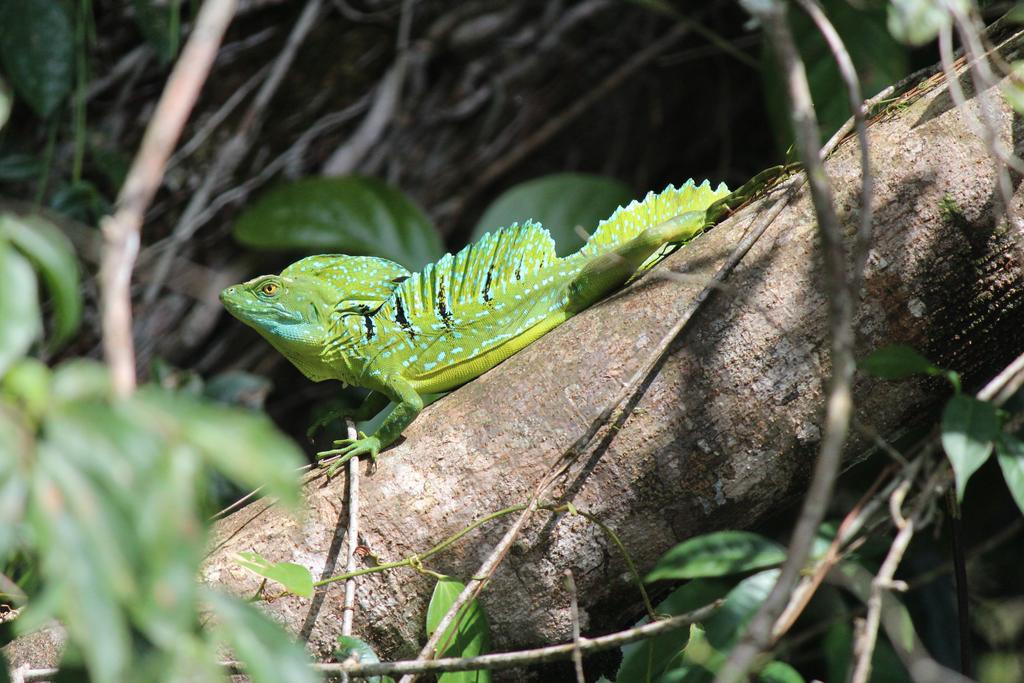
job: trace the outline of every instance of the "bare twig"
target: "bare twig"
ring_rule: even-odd
[[[577,683],[586,683],[583,667],[583,658],[580,643],[581,638],[580,630],[578,600],[576,584],[571,569],[566,569],[563,574],[564,582],[570,598],[571,604],[571,615],[573,644],[572,659],[573,660]]]
[[[101,222],[106,243],[101,266],[103,343],[105,357],[110,365],[114,389],[118,395],[125,396],[133,390],[136,384],[130,289],[131,275],[140,246],[140,232],[145,210],[159,187],[165,166],[213,62],[225,31],[234,13],[235,0],[208,0],[201,7],[193,30],[168,80],[129,173],[118,197],[116,213]]]
[[[350,662],[316,665],[318,671],[329,672],[348,671],[352,676],[405,675],[451,671],[469,671],[483,669],[497,670],[570,659],[577,648],[584,654],[611,649],[659,635],[706,619],[720,606],[721,600],[688,613],[649,623],[619,632],[594,638],[581,637],[578,643],[574,642],[515,652],[498,653],[466,658],[447,658],[438,660],[420,659],[407,661],[370,663]]]
[[[359,510],[359,462],[358,458],[351,458],[348,465],[349,499],[349,508],[346,551],[346,573],[356,572],[356,552],[358,544]],[[354,576],[345,582],[344,611],[342,622],[342,635],[351,635],[355,608],[355,598],[356,580]],[[359,436],[354,423],[351,419],[347,419],[347,437],[354,440]]]
[[[786,561],[771,592],[751,621],[743,638],[734,648],[715,679],[721,683],[736,683],[743,678],[761,652],[771,644],[774,624],[785,608],[809,555],[816,531],[824,516],[841,460],[843,445],[848,431],[852,409],[851,381],[854,369],[852,320],[853,302],[846,275],[846,262],[839,221],[834,207],[831,189],[820,156],[817,121],[801,57],[797,51],[785,17],[785,4],[772,2],[766,5],[750,3],[747,8],[760,19],[768,31],[781,69],[785,75],[791,104],[790,111],[797,147],[809,184],[823,246],[832,344],[832,373],[826,406],[825,426],[821,446],[809,490],[793,533]]]
[[[852,60],[836,30],[825,14],[818,0],[798,0],[798,4],[806,11],[826,41],[833,56],[846,89],[860,149],[861,183],[860,221],[853,249],[853,268],[849,291],[856,293],[859,289],[859,284],[868,256],[872,236],[873,202],[872,198],[874,177],[871,171],[865,109],[858,76]]]
[[[346,533],[346,573],[353,574],[357,568],[356,564],[358,541],[359,511],[359,461],[356,457],[349,460],[347,470],[349,487],[348,496],[348,527]],[[352,634],[355,605],[356,577],[353,575],[345,581],[341,636],[348,636]],[[358,433],[354,422],[349,417],[346,421],[347,429],[347,437],[354,440],[358,438]],[[349,683],[349,673],[342,671],[341,676],[342,683]]]
[[[929,500],[927,492],[921,496],[914,512],[909,519],[904,518],[901,512],[902,505],[914,481],[913,474],[904,479],[892,493],[889,500],[893,521],[899,531],[878,573],[872,582],[870,596],[867,602],[867,616],[863,626],[854,643],[854,651],[856,658],[850,683],[866,683],[869,677],[882,610],[883,592],[894,588],[905,589],[905,584],[896,585],[893,580],[893,576],[906,550]],[[913,462],[915,475],[924,459],[919,458]]]
[[[953,18],[967,58],[967,67],[971,76],[982,117],[983,140],[988,148],[993,162],[1003,210],[1008,218],[1012,209],[1013,186],[1007,168],[1008,164],[1024,165],[1022,161],[998,139],[995,107],[989,88],[996,83],[996,78],[987,60],[984,47],[979,37],[980,27],[974,24],[963,11],[958,3],[946,1],[946,5]]]
[[[176,226],[164,246],[164,251],[155,267],[154,276],[144,295],[144,301],[149,304],[154,301],[169,272],[173,258],[182,244],[192,236],[198,227],[195,219],[206,206],[212,193],[237,167],[251,147],[251,142],[261,129],[266,108],[279,87],[305,37],[313,27],[322,7],[322,0],[309,0],[293,28],[284,47],[275,60],[266,80],[260,88],[234,136],[225,145],[223,150],[199,187],[192,196]]]

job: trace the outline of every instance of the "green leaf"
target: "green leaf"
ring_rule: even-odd
[[[900,379],[919,374],[940,374],[944,371],[935,365],[912,347],[904,345],[894,345],[877,349],[859,363],[860,369],[867,374],[884,379]]]
[[[82,306],[78,263],[72,245],[56,225],[42,216],[34,215],[19,216],[9,213],[0,214],[0,237],[5,237],[30,259],[41,274],[53,299],[55,322],[50,347],[56,347],[66,341],[76,331],[81,318]]]
[[[942,0],[892,0],[887,6],[887,28],[897,40],[913,46],[920,46],[934,39],[941,29],[949,25],[951,17]],[[961,11],[966,11],[966,2],[959,2]]]
[[[694,537],[675,546],[664,554],[644,580],[650,582],[666,579],[679,579],[730,575],[780,564],[786,559],[785,549],[778,544],[757,534],[745,531],[721,531]]]
[[[748,622],[767,597],[779,574],[779,570],[773,569],[760,572],[743,579],[729,592],[723,604],[704,624],[708,642],[717,649],[724,650],[731,648]]]
[[[997,458],[1007,485],[1014,500],[1024,514],[1024,442],[1012,435],[1003,432],[995,442]]]
[[[804,683],[803,677],[790,665],[781,661],[772,661],[760,670],[757,676],[757,680],[761,683]]]
[[[649,639],[621,647],[622,660],[615,680],[621,683],[656,680],[670,662],[689,643],[690,627],[682,627]],[[732,583],[721,579],[696,579],[677,589],[655,607],[657,614],[680,615],[711,603],[727,594],[732,587]],[[635,625],[647,624],[649,619],[645,617]]]
[[[58,0],[0,0],[0,59],[15,90],[42,118],[50,117],[71,89],[74,63],[73,49],[74,41],[70,20],[63,4]]]
[[[993,450],[993,442],[1000,433],[1000,426],[996,408],[991,404],[963,394],[956,394],[948,402],[942,415],[941,436],[942,444],[954,470],[958,500],[962,500],[965,488],[970,477],[987,459]]]
[[[443,650],[439,657],[471,657],[490,652],[490,631],[486,614],[477,600],[473,600],[460,610],[439,642]],[[436,583],[427,611],[426,630],[428,637],[433,634],[442,619],[465,587],[461,582],[444,577]],[[489,683],[492,674],[487,670],[464,672],[450,672],[442,674],[438,677],[438,683]]]
[[[908,74],[906,49],[895,40],[886,28],[884,8],[880,3],[850,3],[845,0],[823,0],[823,8],[844,43],[860,79],[863,97],[870,97]],[[847,91],[826,41],[805,12],[792,11],[788,16],[798,48],[807,69],[807,76],[823,139],[827,138],[851,116]],[[768,113],[780,148],[784,149],[791,144],[792,136],[789,120],[789,106],[783,77],[771,52],[770,42],[764,41],[763,87],[766,96]]]
[[[0,233],[0,273],[4,273],[4,282],[0,290],[0,378],[4,375],[10,366],[19,358],[26,354],[32,344],[41,334],[41,325],[36,278],[30,264],[6,242]]]
[[[579,250],[585,241],[576,228],[592,233],[600,221],[609,217],[618,207],[626,205],[633,199],[633,192],[622,182],[601,176],[574,173],[548,175],[516,185],[502,193],[486,210],[474,229],[470,241],[476,241],[486,233],[506,226],[531,220],[541,223],[550,233],[556,244],[556,253],[561,257]]]
[[[379,663],[380,659],[371,646],[361,639],[351,636],[338,636],[338,645],[333,656],[339,663],[354,657],[361,663]],[[387,676],[371,676],[364,679],[369,683],[393,683],[393,679]]]
[[[0,75],[0,129],[1,131],[9,118],[13,103],[13,94],[5,79]]]
[[[135,12],[135,21],[146,40],[154,49],[161,64],[166,65],[173,59],[178,50],[180,25],[179,20],[180,4],[181,0],[174,0],[159,6],[151,0],[132,0]]]
[[[309,570],[304,566],[288,562],[272,563],[255,552],[240,552],[239,557],[235,559],[236,563],[250,570],[259,575],[277,582],[290,592],[299,596],[309,598],[314,594],[313,578]]]
[[[239,218],[234,227],[234,236],[240,243],[253,248],[269,250],[299,250],[311,253],[339,252],[352,255],[373,255],[393,260],[414,271],[442,257],[443,251],[439,236],[422,210],[400,191],[375,178],[348,176],[303,179],[280,186],[265,194]]]
[[[229,645],[236,657],[245,664],[247,676],[255,683],[320,683],[320,677],[310,665],[310,661],[304,649],[276,624],[254,607],[240,600],[208,589],[203,596],[215,612],[217,624],[215,634]]]
[[[255,489],[262,487],[268,495],[281,499],[284,504],[294,507],[298,504],[300,497],[295,471],[304,464],[304,458],[295,444],[280,432],[265,414],[216,404],[199,398],[148,386],[139,390],[126,408],[157,430],[170,431],[202,452],[211,465],[236,482]]]

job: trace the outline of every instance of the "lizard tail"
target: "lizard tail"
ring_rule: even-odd
[[[607,252],[633,239],[649,228],[653,228],[679,215],[691,212],[703,212],[715,202],[730,193],[724,182],[714,189],[707,180],[697,186],[691,178],[677,189],[671,184],[658,195],[650,191],[642,201],[634,201],[627,206],[618,208],[608,219],[601,222],[589,240],[576,254],[580,257],[593,257]],[[664,257],[663,250],[657,250],[638,270],[642,271],[651,267]],[[666,240],[669,244],[687,241],[696,235],[698,231],[688,230],[674,238]]]

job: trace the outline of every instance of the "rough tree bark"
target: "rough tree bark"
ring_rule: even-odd
[[[678,540],[709,530],[750,526],[800,492],[819,444],[823,381],[829,370],[826,312],[813,212],[805,191],[775,221],[716,295],[693,318],[620,430],[600,435],[549,496],[595,514],[618,532],[642,571]],[[639,366],[768,203],[779,198],[777,192],[704,235],[633,286],[573,319],[500,366],[428,408],[362,483],[361,543],[383,560],[396,560],[427,548],[488,512],[525,501],[552,462],[569,447]],[[909,343],[975,381],[984,379],[1024,349],[1022,298],[1024,259],[1020,224],[996,222],[993,163],[954,105],[941,79],[932,79],[912,98],[876,117],[869,129],[876,186],[876,229],[856,318],[859,356],[888,343]],[[584,633],[610,630],[636,616],[640,601],[619,555],[596,528],[579,518],[538,513],[483,595],[498,649],[566,640],[570,633],[568,601],[559,576],[568,567],[577,579]],[[269,560],[303,563],[319,577],[343,572],[337,554],[344,526],[344,478],[308,489],[307,509],[299,520],[263,503],[241,511],[217,525],[218,543],[204,570],[205,580],[251,596],[260,581],[230,559],[239,551],[257,551]],[[416,652],[432,580],[409,569],[360,578],[355,630],[391,658]],[[886,382],[860,378],[855,386],[856,418],[891,440],[934,415],[946,392],[939,381]],[[341,584],[310,600],[287,596],[266,606],[275,617],[306,637],[315,655],[328,656],[341,625]],[[857,223],[860,172],[855,139],[842,143],[826,164],[849,235]],[[468,579],[510,522],[509,518],[482,528],[430,563],[430,568]],[[1024,125],[992,90],[1001,139],[1022,153]],[[851,462],[868,451],[870,443],[854,434],[846,452]],[[977,97],[970,96],[969,115],[981,119]],[[689,274],[685,279],[663,277],[666,270]],[[1016,192],[1014,210],[1021,211],[1022,192]]]

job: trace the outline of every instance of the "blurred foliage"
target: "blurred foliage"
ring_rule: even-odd
[[[73,668],[80,665],[96,683],[125,681],[222,680],[220,645],[228,643],[255,681],[316,681],[303,649],[283,635],[279,627],[243,601],[201,588],[196,578],[206,547],[211,502],[204,496],[209,475],[216,472],[247,488],[261,487],[293,508],[300,502],[294,470],[303,460],[300,451],[260,413],[215,404],[184,392],[145,385],[127,399],[115,399],[105,366],[91,361],[69,361],[53,369],[25,354],[40,343],[42,327],[35,272],[47,283],[55,315],[50,346],[67,339],[77,328],[81,307],[77,263],[65,237],[43,217],[5,214],[0,215],[0,257],[7,282],[0,289],[0,442],[0,571],[19,588],[0,597],[24,607],[14,623],[15,635],[30,633],[56,618],[68,631],[63,661]],[[203,629],[199,610],[210,610],[217,627]]]

